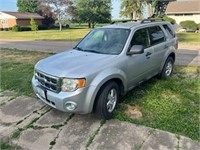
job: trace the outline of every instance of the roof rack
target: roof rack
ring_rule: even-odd
[[[162,18],[154,18],[150,17],[146,19],[144,19],[140,22],[143,23],[154,22],[159,21],[164,21],[164,19]]]
[[[120,20],[114,21],[110,24],[121,23],[134,22],[140,21],[136,19],[137,20],[126,19],[128,20]]]

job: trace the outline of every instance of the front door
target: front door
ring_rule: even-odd
[[[143,29],[138,29],[134,34],[130,44],[130,48],[131,47],[134,45],[143,45],[145,48],[144,53],[140,54],[136,54],[129,56],[127,56],[127,73],[128,83],[128,88],[130,89],[138,83],[146,78],[151,75],[153,68],[154,70],[152,62],[153,60],[153,49],[154,48],[150,47],[150,41],[147,29],[145,28],[141,28]]]

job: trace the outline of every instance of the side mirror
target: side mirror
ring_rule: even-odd
[[[142,45],[133,45],[129,51],[128,50],[127,55],[140,54],[144,53],[144,46]]]

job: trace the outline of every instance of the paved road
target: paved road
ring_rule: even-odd
[[[101,120],[96,119],[93,114],[85,115],[75,115],[61,112],[49,107],[35,98],[23,96],[17,97],[16,93],[9,91],[0,91],[0,141],[9,141],[10,144],[18,146],[25,150],[97,150],[95,149],[104,150],[178,150],[199,150],[200,146],[198,142],[193,141],[186,137],[177,135],[167,132],[142,126],[136,125],[131,123],[118,121],[113,119],[102,123]]]
[[[21,50],[28,50],[41,51],[45,52],[56,53],[67,50],[75,46],[77,42],[50,41],[14,41],[4,40],[0,40],[0,48],[10,48],[14,49],[15,48]],[[180,47],[177,52],[177,57],[176,64],[181,65],[191,65],[200,66],[200,45],[198,46],[191,46],[179,44],[180,46],[178,47]]]

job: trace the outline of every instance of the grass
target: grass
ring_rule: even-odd
[[[9,142],[0,142],[0,149],[3,150],[21,150],[21,148],[16,146],[10,145]]]
[[[200,140],[199,135],[199,104],[200,78],[198,75],[200,72],[200,68],[191,66],[189,67],[179,66],[175,66],[175,70],[173,76],[168,80],[160,80],[156,78],[153,78],[131,91],[123,98],[123,102],[119,104],[119,106],[116,110],[114,114],[114,118],[121,120],[126,121],[159,129],[171,132],[179,135],[183,135],[191,138],[194,140]],[[4,50],[0,50],[1,56],[1,65],[0,69],[1,75],[1,90],[15,90],[19,94],[33,96],[31,84],[31,80],[33,73],[34,64],[41,58],[49,56],[50,54],[35,52],[20,51],[16,50],[2,49]],[[136,108],[142,113],[142,117],[138,119],[132,119],[126,115],[127,105]]]
[[[131,91],[123,98],[123,102],[119,106],[115,113],[115,118],[120,120],[127,121],[163,130],[182,135],[187,136],[195,140],[200,140],[199,133],[199,95],[200,87],[199,89],[200,82],[200,78],[196,75],[200,72],[198,67],[184,67],[176,66],[174,75],[168,80],[159,80],[156,78],[154,78]],[[127,116],[125,112],[127,109],[126,104],[138,109],[142,114],[142,118],[138,119],[132,119]]]
[[[77,41],[83,38],[91,29],[85,28],[81,28],[83,29],[64,29],[63,31],[55,30],[43,30],[35,32],[33,31],[19,32],[5,31],[1,31],[0,34],[1,39],[7,39],[24,40],[50,40],[67,41]]]
[[[45,57],[49,56],[51,54],[44,53],[32,52],[15,50],[1,49],[0,52],[1,53],[0,58],[1,62],[0,69],[0,89],[5,90],[7,89],[16,91],[17,92],[24,95],[32,96],[33,94],[31,83],[32,75],[33,77],[34,65],[35,63],[42,58]]]
[[[194,45],[199,45],[200,41],[200,34],[198,33],[177,33],[178,39],[179,42],[182,43]]]

